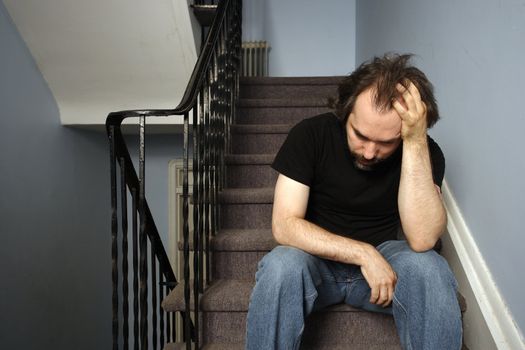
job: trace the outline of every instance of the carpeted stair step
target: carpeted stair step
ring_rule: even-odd
[[[397,345],[378,345],[376,346],[372,345],[359,346],[359,345],[350,347],[346,344],[339,345],[335,344],[321,345],[314,348],[309,347],[308,344],[304,344],[301,348],[303,350],[310,350],[308,349],[317,350],[398,350],[401,348]],[[204,350],[244,350],[244,343],[213,343],[205,345],[200,349]],[[168,344],[163,350],[185,350],[184,344]]]
[[[353,345],[392,345],[398,343],[397,335],[392,317],[360,310],[347,305],[336,305],[312,314],[306,321],[303,344],[308,345],[312,348],[318,348],[319,344],[330,345],[340,344]],[[205,293],[201,300],[201,309],[203,313],[203,319],[204,343],[243,343],[245,335],[245,325],[249,299],[254,283],[253,281],[226,280],[216,280]]]
[[[186,344],[184,343],[169,343],[164,346],[163,350],[186,350]]]
[[[278,175],[276,171],[271,168],[271,164],[275,158],[275,154],[233,154],[225,156],[225,161],[227,168],[227,187],[234,188],[252,188],[269,187],[274,186]]]
[[[320,97],[326,100],[328,98],[336,95],[337,91],[337,86],[343,77],[337,76],[329,76],[325,77],[243,77],[240,81],[241,86],[240,93],[240,98],[281,98],[285,96],[292,98],[303,98],[306,96],[313,96]]]
[[[165,298],[161,301],[161,306],[166,312],[185,311],[184,288],[185,283],[182,279]],[[194,304],[193,285],[194,281],[192,278],[189,283],[190,287],[190,308],[193,312],[194,308]],[[200,302],[202,295],[199,295],[199,301]]]
[[[346,344],[334,344],[320,345],[313,348],[308,344],[303,343],[301,349],[302,350],[371,350],[399,350],[400,348],[398,344],[390,345],[384,344],[378,345],[372,345],[368,344],[363,346],[359,345],[354,345],[350,347]],[[244,343],[213,343],[205,345],[200,349],[204,350],[244,350]],[[186,345],[181,343],[170,343],[165,346],[163,350],[186,350]],[[468,348],[463,345],[462,350],[468,350]]]
[[[231,145],[233,154],[276,154],[293,125],[291,124],[258,124],[248,125],[239,124],[231,126],[232,138]]]
[[[262,258],[265,255],[277,245],[270,229],[253,229],[251,230],[241,229],[235,230],[221,230],[218,235],[213,238],[212,243],[213,254],[212,255],[212,275],[214,279],[228,279],[247,280],[254,281],[258,263]]]
[[[258,263],[262,258],[265,255],[277,245],[270,229],[235,229],[231,230],[220,230],[217,235],[211,238],[210,244],[210,248],[212,252],[212,275],[214,279],[225,279],[254,280]],[[183,249],[182,242],[178,242],[179,251]],[[190,251],[193,247],[193,243],[190,239]]]
[[[330,111],[327,105],[327,101],[321,98],[280,98],[276,99],[239,99],[238,112],[236,118],[236,124],[295,124],[301,120],[313,116]]]
[[[221,229],[248,229],[271,228],[271,215],[273,199],[273,187],[266,187],[266,188],[230,189],[225,189],[219,193],[219,200],[221,204]]]

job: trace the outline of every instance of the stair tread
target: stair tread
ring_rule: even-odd
[[[211,244],[213,251],[269,251],[274,248],[278,244],[273,237],[271,229],[229,229],[227,230],[220,230],[218,234],[213,238]]]
[[[184,281],[181,281],[161,302],[161,307],[168,312],[173,311],[185,311],[184,292]],[[190,309],[194,311],[194,307],[193,284],[194,280],[192,279],[190,282]],[[201,296],[199,296],[199,301],[201,300]]]
[[[316,346],[316,350],[400,350],[399,346],[395,344],[390,345],[386,344],[382,344],[376,345],[372,344],[358,345],[353,345],[350,349],[348,344],[325,344],[327,345]],[[201,350],[244,350],[244,343],[211,343],[203,346]],[[164,348],[164,350],[185,350],[187,346],[183,343],[168,343]],[[468,350],[468,348],[463,344],[462,350]],[[308,344],[303,344],[303,348],[308,348]]]
[[[240,77],[240,85],[338,85],[345,76],[318,76],[314,77]]]
[[[386,344],[371,344],[359,345],[353,344],[350,348],[348,344],[327,344],[314,347],[317,350],[400,350],[399,345],[395,344],[390,345]],[[206,350],[244,350],[244,343],[211,343],[206,345],[201,349]],[[181,349],[185,348],[166,348],[166,350],[170,350]],[[302,349],[308,349],[308,345],[304,343]]]
[[[250,107],[254,108],[261,107],[259,108],[268,107],[287,107],[285,108],[294,107],[323,107],[327,106],[327,102],[326,98],[320,97],[312,97],[310,98],[243,98],[239,99],[239,107]]]
[[[204,311],[231,311],[244,312],[248,310],[249,299],[252,290],[255,284],[255,281],[247,280],[240,280],[224,279],[214,281],[202,298],[201,304]],[[367,312],[367,311],[344,304],[337,304],[316,312]],[[458,299],[461,304],[462,295],[458,293]],[[462,305],[460,310],[465,311],[464,307]]]
[[[272,164],[276,154],[230,154],[225,156],[225,161],[227,165],[267,165]]]
[[[178,342],[176,343],[169,343],[164,346],[163,350],[186,350],[186,345],[187,344]]]
[[[201,308],[205,311],[241,312],[247,312],[248,308],[250,295],[256,281],[242,280],[216,280],[204,294],[201,300]],[[345,304],[340,304],[332,306],[318,312],[364,312],[364,311]]]
[[[253,252],[270,251],[278,244],[273,237],[271,229],[221,229],[216,235],[211,238],[210,247],[212,251],[233,252]],[[189,243],[190,251],[193,251],[193,236],[190,231],[190,238]],[[181,252],[183,249],[183,241],[178,241],[178,248]]]
[[[232,204],[269,204],[273,203],[274,187],[265,187],[263,188],[231,188],[223,189],[219,194],[219,200],[221,203]]]
[[[200,310],[210,312],[248,312],[249,298],[256,281],[245,280],[221,279],[213,281],[200,298]],[[162,302],[162,307],[167,311],[180,311],[184,309],[184,283],[179,283]],[[356,308],[346,304],[337,304],[316,312],[368,312],[361,309]],[[467,309],[462,295],[458,292],[458,299],[462,313]],[[190,302],[190,306],[193,310],[193,293],[190,293],[191,297]],[[194,285],[191,282],[190,286]]]
[[[266,134],[287,134],[293,126],[293,124],[235,124],[231,126],[231,132],[238,134],[257,134],[261,133]]]

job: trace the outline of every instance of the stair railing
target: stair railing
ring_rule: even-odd
[[[148,205],[145,192],[145,171],[146,121],[150,118],[173,116],[183,116],[183,232],[184,284],[183,338],[187,349],[200,349],[199,314],[199,296],[211,279],[210,238],[218,231],[220,210],[217,196],[225,181],[224,168],[224,156],[230,146],[230,126],[235,118],[235,109],[238,96],[241,47],[242,0],[219,0],[215,16],[180,104],[175,109],[131,110],[110,113],[105,121],[110,144],[111,189],[112,272],[113,349],[123,348],[128,349],[132,343],[134,349],[163,348],[166,343],[175,341],[175,315],[163,311],[160,305],[163,298],[179,283],[173,271]],[[139,143],[138,176],[135,169],[121,130],[123,119],[139,117]],[[192,187],[193,217],[193,242],[190,248],[189,203],[189,173],[190,111],[192,115],[192,137],[193,183]],[[129,275],[132,279],[132,318],[130,314]],[[132,256],[132,272],[129,271],[128,255]],[[193,281],[191,286],[190,265],[193,265]],[[189,262],[191,247],[194,252],[193,261]],[[132,199],[131,209],[128,208],[128,198]],[[134,323],[130,334],[130,317]],[[129,252],[129,237],[133,246]],[[193,308],[193,321],[190,316]]]

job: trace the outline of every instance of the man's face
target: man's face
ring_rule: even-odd
[[[368,89],[361,93],[357,98],[352,112],[347,120],[346,128],[349,147],[351,152],[355,159],[354,163],[356,167],[362,170],[373,170],[377,164],[383,161],[393,154],[401,142],[401,120],[394,108],[387,111],[378,111],[373,102],[373,89]]]

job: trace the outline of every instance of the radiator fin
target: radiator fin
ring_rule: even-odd
[[[242,43],[242,66],[241,75],[249,77],[260,76],[268,76],[268,60],[269,46],[266,41],[246,41]]]

